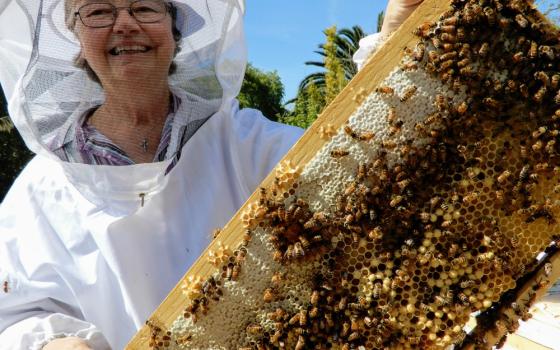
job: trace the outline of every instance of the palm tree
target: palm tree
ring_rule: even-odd
[[[339,59],[343,66],[346,79],[349,80],[357,73],[357,68],[352,58],[353,55],[359,47],[359,41],[367,35],[360,26],[354,26],[351,28],[344,28],[339,30],[335,39],[336,51],[337,58]],[[300,91],[302,91],[311,84],[314,84],[317,88],[322,89],[325,87],[325,70],[307,75],[302,81],[299,86]],[[304,63],[307,65],[319,67],[325,69],[324,57],[326,57],[324,44],[319,44],[319,50],[313,51],[319,55],[324,59],[321,61],[308,61]]]

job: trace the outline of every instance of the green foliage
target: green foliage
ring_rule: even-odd
[[[352,56],[359,47],[359,41],[366,35],[362,28],[358,26],[350,28],[344,28],[338,31],[333,37],[335,49],[331,48],[331,50],[335,50],[337,58],[343,66],[344,75],[347,80],[351,80],[353,76],[357,73],[357,67],[354,62]],[[322,57],[322,61],[309,61],[304,64],[318,67],[324,70],[306,76],[299,85],[299,91],[304,91],[308,84],[314,84],[320,89],[324,89],[326,85],[325,68],[327,52],[325,44],[319,44],[319,50],[313,51]],[[328,31],[333,29],[329,28],[323,32],[328,39],[329,36]]]
[[[7,117],[6,104],[3,93],[0,88],[0,117],[0,132],[0,200],[2,200],[12,184],[15,178],[33,155],[27,148],[14,128],[9,118]]]
[[[248,64],[245,76],[238,99],[242,108],[254,108],[259,110],[270,119],[275,121],[286,112],[283,106],[282,101],[284,93],[284,88],[279,76],[276,71],[270,72],[264,72],[256,68],[250,64]]]
[[[378,15],[377,20],[377,32],[379,32],[381,31],[384,20],[385,13],[383,12],[385,11],[381,11]]]
[[[344,28],[338,31],[333,26],[323,31],[326,37],[326,43],[319,45],[319,50],[314,51],[322,57],[322,61],[309,61],[304,64],[318,67],[323,70],[312,74],[304,78],[300,84],[297,97],[286,103],[295,103],[294,110],[283,115],[279,121],[304,128],[308,128],[331,100],[338,94],[357,72],[357,68],[352,58],[355,52],[359,47],[359,41],[365,36],[365,32],[358,25],[351,28]]]
[[[299,93],[295,103],[294,111],[290,113],[286,113],[280,117],[279,121],[286,124],[297,126],[303,128],[309,127],[315,120],[322,110],[325,105],[324,94],[315,84],[309,84],[305,89],[305,90]]]

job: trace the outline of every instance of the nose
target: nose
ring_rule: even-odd
[[[139,27],[138,23],[131,13],[130,7],[122,7],[116,9],[116,16],[115,21],[113,25],[113,32],[120,34],[127,34],[137,32],[139,31]]]

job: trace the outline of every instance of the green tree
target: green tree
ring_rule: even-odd
[[[297,126],[303,128],[309,127],[319,115],[325,104],[324,95],[314,84],[309,84],[304,91],[301,91],[296,99],[294,109],[291,113],[286,113],[280,117],[279,121],[286,124]]]
[[[358,25],[349,29],[345,28],[337,31],[335,26],[328,28],[323,32],[326,37],[326,43],[319,45],[319,50],[314,52],[322,56],[322,61],[309,61],[304,64],[322,68],[324,70],[309,75],[303,79],[299,86],[298,93],[295,98],[287,102],[287,104],[294,103],[294,110],[286,113],[280,118],[281,122],[306,128],[312,124],[328,102],[334,98],[357,72],[357,68],[352,58],[353,54],[359,47],[359,40],[365,36],[364,32]]]
[[[32,156],[32,154],[25,145],[17,132],[14,128],[7,114],[7,106],[4,95],[0,88],[0,201],[2,200],[12,184],[15,178]]]
[[[258,109],[268,118],[276,121],[280,116],[286,112],[283,106],[282,100],[284,95],[284,88],[280,78],[276,71],[270,72],[264,72],[256,68],[250,64],[248,64],[244,79],[238,99],[242,108],[253,108]]]
[[[325,62],[325,101],[327,104],[333,100],[349,81],[346,78],[342,62],[338,55],[338,49],[340,48],[337,44],[337,34],[336,27],[334,26],[325,31],[328,40],[324,46],[325,56],[324,60]]]
[[[378,15],[377,20],[377,24],[376,29],[377,27],[377,32],[380,32],[382,28],[383,23],[385,14],[384,15],[384,11],[381,11]]]

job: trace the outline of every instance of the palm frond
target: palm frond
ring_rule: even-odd
[[[325,72],[317,72],[309,75],[304,78],[301,82],[299,86],[299,91],[304,91],[309,85],[313,84],[319,88],[321,88],[325,86]]]
[[[325,67],[325,63],[322,61],[307,61],[303,63],[306,65],[315,66],[323,68]]]

